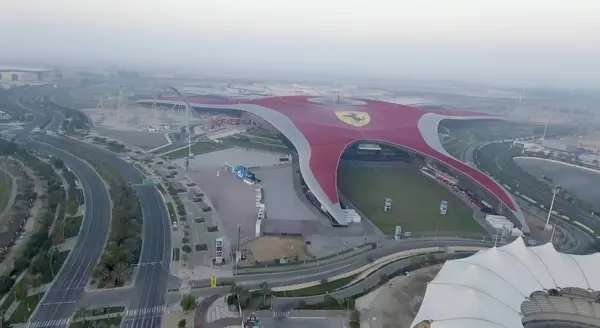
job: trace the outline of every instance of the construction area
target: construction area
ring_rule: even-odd
[[[401,275],[390,280],[389,283],[382,286],[366,295],[356,299],[355,307],[361,314],[361,327],[375,327],[398,328],[409,327],[416,316],[424,296],[427,284],[432,281],[443,265],[436,265],[416,270],[407,275]]]

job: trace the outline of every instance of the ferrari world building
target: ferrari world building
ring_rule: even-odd
[[[194,109],[227,110],[235,110],[247,113],[262,120],[283,134],[293,145],[297,151],[301,174],[307,186],[319,202],[322,208],[341,225],[345,224],[345,217],[340,204],[337,188],[337,168],[342,154],[349,146],[359,142],[365,142],[394,146],[430,159],[454,171],[478,185],[480,189],[493,197],[501,207],[504,215],[513,219],[525,233],[530,232],[518,205],[508,192],[498,183],[480,171],[453,157],[443,148],[438,135],[438,125],[444,120],[482,120],[499,119],[498,117],[464,111],[432,111],[386,102],[373,100],[345,99],[343,103],[333,103],[330,99],[307,96],[285,96],[253,99],[235,99],[190,97],[185,99]],[[150,100],[140,100],[139,103],[152,102],[168,105],[185,105],[177,98],[162,98]]]
[[[466,258],[447,261],[434,279],[428,283],[424,299],[411,327],[416,328],[430,327],[435,328],[515,328],[524,326],[565,328],[578,327],[598,327],[600,320],[600,254],[584,255],[571,255],[560,253],[550,243],[534,247],[526,247],[521,237],[513,242],[501,247],[488,249]]]

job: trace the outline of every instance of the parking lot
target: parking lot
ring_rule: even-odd
[[[221,234],[225,235],[235,242],[238,232],[238,225],[240,225],[240,232],[242,240],[255,236],[255,225],[258,211],[256,207],[255,190],[254,186],[249,185],[236,178],[233,173],[224,171],[219,169],[206,169],[187,173],[202,188],[212,204],[219,220],[219,226],[223,228]]]

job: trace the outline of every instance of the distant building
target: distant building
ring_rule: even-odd
[[[52,75],[52,70],[42,69],[36,69],[14,68],[0,68],[0,81],[39,81],[48,80]]]
[[[574,152],[577,150],[577,146],[570,144],[554,140],[542,140],[541,143],[542,146],[550,149],[565,152]]]

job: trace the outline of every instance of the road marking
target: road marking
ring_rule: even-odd
[[[30,322],[27,326],[29,328],[52,327],[58,327],[67,325],[70,319],[71,318],[64,318],[62,319],[50,320]]]
[[[76,303],[76,301],[64,301],[62,302],[45,302],[39,304],[41,305],[56,305]]]
[[[166,306],[156,306],[154,307],[144,308],[128,309],[125,314],[125,317],[135,317],[151,315],[161,314],[166,310]]]
[[[298,319],[315,320],[326,320],[329,318],[327,317],[288,317],[288,319]]]

